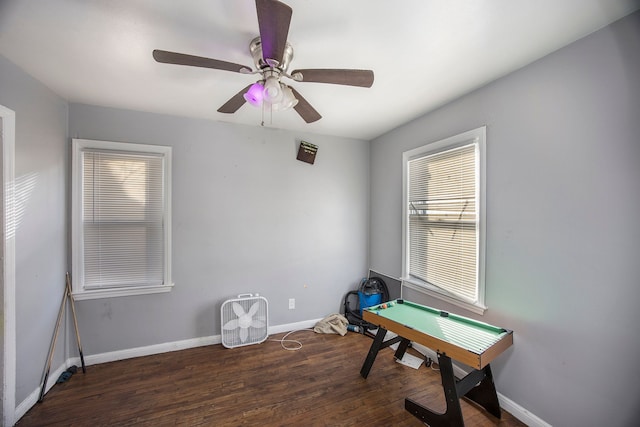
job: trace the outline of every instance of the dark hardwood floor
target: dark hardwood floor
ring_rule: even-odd
[[[97,365],[87,367],[87,374],[79,371],[66,382],[56,385],[16,425],[20,427],[37,426],[258,426],[419,426],[423,424],[404,409],[404,398],[409,397],[432,409],[443,411],[445,406],[439,373],[423,365],[418,370],[395,363],[392,350],[387,348],[380,352],[367,379],[362,378],[359,372],[372,340],[360,334],[350,333],[345,336],[316,334],[309,331],[299,331],[289,337],[302,341],[303,347],[297,351],[285,351],[278,342],[270,341],[261,344],[229,349],[216,345]],[[519,421],[503,410],[502,419],[496,418],[463,399],[461,403],[466,426],[524,426]],[[269,338],[281,338],[283,333]]]

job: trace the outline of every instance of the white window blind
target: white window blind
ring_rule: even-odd
[[[158,155],[92,151],[84,151],[83,156],[83,215],[84,241],[84,284],[87,289],[98,287],[154,285],[162,285],[164,276],[164,259],[163,240],[164,229],[163,206],[163,159]]]
[[[477,170],[477,143],[465,145],[417,158],[408,162],[408,189],[407,200],[409,247],[409,275],[472,302],[478,300],[478,259]]]
[[[74,296],[80,299],[130,295],[168,291],[171,287],[170,244],[170,169],[171,147],[84,140],[74,140],[73,179],[72,244],[74,280],[73,287]]]

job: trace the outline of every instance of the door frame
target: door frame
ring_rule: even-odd
[[[0,198],[3,202],[2,211],[0,218],[0,239],[2,243],[2,262],[0,279],[2,283],[0,297],[3,309],[3,317],[2,330],[4,339],[3,346],[1,381],[2,385],[2,425],[12,426],[15,422],[16,363],[15,268],[15,128],[15,112],[5,107],[0,104],[0,121],[2,122],[0,140],[2,160],[0,164],[2,180],[2,185],[0,189]]]

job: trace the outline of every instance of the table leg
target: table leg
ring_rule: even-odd
[[[438,354],[438,361],[440,369],[443,388],[445,393],[446,409],[445,413],[436,413],[421,405],[409,398],[405,399],[405,409],[431,427],[463,427],[464,423],[457,390],[451,359],[445,355]]]
[[[427,424],[432,427],[460,427],[464,425],[459,399],[464,396],[477,403],[494,416],[501,419],[501,412],[491,370],[489,364],[481,370],[474,370],[460,380],[456,380],[451,360],[448,356],[438,353],[438,360],[447,408],[444,413],[436,413],[408,398],[405,401],[405,409]]]
[[[384,346],[382,346],[385,336],[387,332],[383,327],[379,327],[376,335],[369,350],[368,354],[362,367],[360,373],[362,377],[366,379],[374,362],[378,352]]]
[[[501,417],[501,411],[494,382],[493,381],[492,373],[489,364],[482,370],[484,373],[484,377],[480,383],[467,392],[464,396],[469,399],[477,403],[494,416],[500,419]]]
[[[394,355],[395,359],[402,360],[403,357],[411,341],[405,338],[402,338],[398,347]]]

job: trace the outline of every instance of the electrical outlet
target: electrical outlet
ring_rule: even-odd
[[[289,309],[295,309],[295,300],[294,298],[290,298],[289,301]]]

